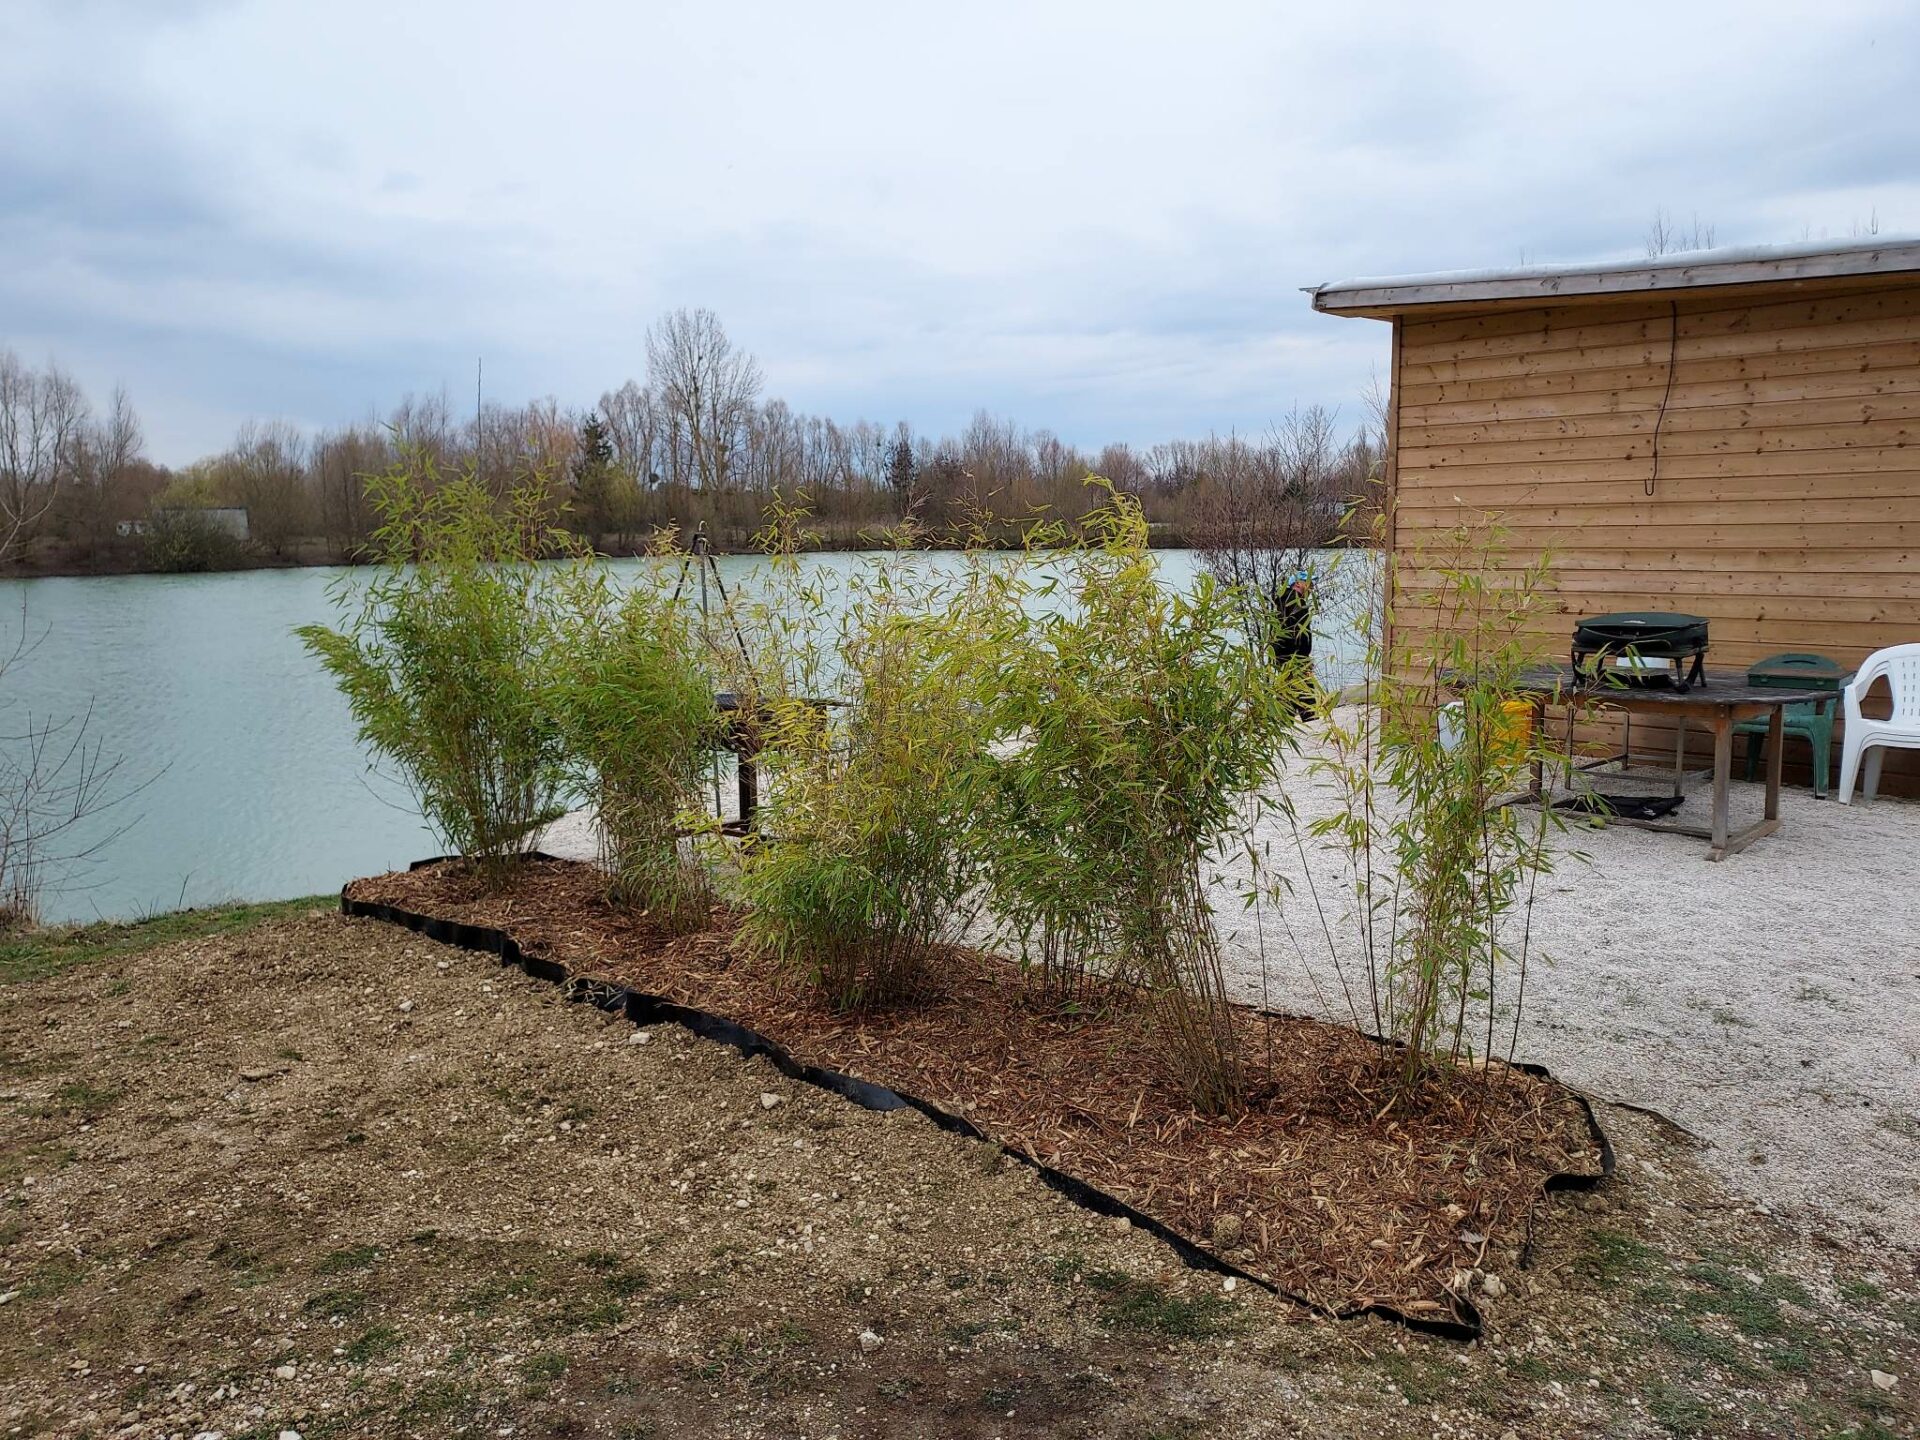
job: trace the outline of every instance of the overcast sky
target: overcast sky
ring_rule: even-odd
[[[1266,3],[685,3],[562,0],[0,0],[0,340],[36,362],[54,357],[97,393],[124,382],[144,420],[153,458],[176,464],[223,446],[243,417],[277,415],[314,428],[359,418],[413,390],[469,396],[481,354],[490,398],[586,404],[642,368],[644,328],[672,306],[711,306],[795,408],[951,430],[980,405],[1087,445],[1261,429],[1296,401],[1338,404],[1354,420],[1369,373],[1386,369],[1386,326],[1314,316],[1298,287],[1353,275],[1637,255],[1655,206],[1713,222],[1720,244],[1841,237],[1876,214],[1884,234],[1920,229],[1920,6],[1906,3],[1312,6]]]

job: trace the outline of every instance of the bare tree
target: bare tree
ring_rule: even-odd
[[[1377,372],[1371,374],[1362,392],[1362,404],[1368,419],[1349,442],[1335,485],[1337,496],[1343,507],[1342,527],[1348,540],[1362,544],[1374,536],[1376,523],[1387,504],[1391,392]]]
[[[0,935],[36,924],[42,898],[49,885],[71,883],[76,870],[95,858],[126,826],[92,827],[87,822],[123,803],[140,787],[120,784],[120,760],[107,755],[92,725],[92,709],[57,719],[0,700]],[[22,602],[19,634],[0,651],[0,697],[6,696],[5,674],[27,661],[38,642],[29,633],[27,610]]]
[[[71,463],[60,506],[59,532],[83,544],[91,555],[110,537],[116,519],[129,518],[138,509],[127,492],[144,444],[140,423],[124,390],[116,387],[105,418],[81,423],[74,442]]]
[[[313,448],[311,471],[312,502],[319,523],[337,556],[349,559],[371,535],[375,520],[365,495],[365,477],[383,472],[392,462],[393,452],[385,437],[374,426],[349,426],[320,436]]]
[[[701,309],[673,311],[649,330],[646,340],[649,385],[673,420],[686,447],[687,471],[702,488],[723,492],[733,478],[734,463],[758,403],[762,382],[758,365],[750,355],[735,349],[713,311]]]
[[[747,426],[745,449],[737,469],[738,476],[747,488],[764,496],[782,485],[783,478],[798,471],[804,442],[803,418],[795,414],[784,400],[775,399],[769,401],[752,416]]]
[[[75,445],[89,413],[81,387],[52,363],[42,372],[30,368],[12,350],[0,350],[0,563],[33,538],[72,469]]]
[[[448,397],[444,390],[436,395],[406,395],[389,415],[386,424],[396,449],[418,456],[442,474],[457,469],[459,443]]]
[[[1696,212],[1686,227],[1680,226],[1664,207],[1657,207],[1644,237],[1647,257],[1656,258],[1671,254],[1713,249],[1715,242],[1715,227],[1710,223],[1703,223]]]
[[[1151,473],[1146,465],[1130,446],[1124,443],[1111,443],[1102,448],[1092,468],[1093,472],[1111,481],[1120,489],[1128,493],[1138,494],[1149,484]]]
[[[657,447],[660,429],[658,408],[651,391],[630,379],[617,390],[605,393],[600,397],[599,412],[604,419],[614,451],[614,466],[644,490],[658,483]]]
[[[479,476],[497,496],[504,496],[518,481],[535,474],[558,477],[568,469],[574,456],[580,418],[566,411],[551,395],[516,407],[489,401],[477,415],[471,427]]]
[[[1271,635],[1288,586],[1298,574],[1314,574],[1318,550],[1336,538],[1345,503],[1340,491],[1344,453],[1336,437],[1334,411],[1319,405],[1292,411],[1273,427],[1265,444],[1256,446],[1234,437],[1191,447],[1164,447],[1195,491],[1192,540],[1208,572],[1240,594],[1249,639],[1259,643]]]
[[[285,421],[249,422],[241,430],[235,444],[215,465],[215,489],[228,503],[245,507],[248,513],[249,536],[278,558],[287,554],[295,541],[308,532],[310,518],[306,480],[307,439],[293,426]]]

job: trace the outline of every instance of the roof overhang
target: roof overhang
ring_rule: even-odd
[[[1629,261],[1567,266],[1534,266],[1496,270],[1467,270],[1394,277],[1358,278],[1309,288],[1314,309],[1328,314],[1382,318],[1444,306],[1551,304],[1750,285],[1815,284],[1906,273],[1920,276],[1920,238],[1876,238],[1868,241],[1710,250]]]

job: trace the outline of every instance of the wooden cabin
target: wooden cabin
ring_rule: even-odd
[[[1463,507],[1498,514],[1512,530],[1517,564],[1550,547],[1565,644],[1576,618],[1614,611],[1681,611],[1711,620],[1710,667],[1736,671],[1779,651],[1821,652],[1850,669],[1876,648],[1920,639],[1920,240],[1880,240],[1687,254],[1623,263],[1433,274],[1326,284],[1310,291],[1317,311],[1390,321],[1389,537],[1402,583],[1422,538],[1460,523]],[[1920,795],[1920,752],[1888,752],[1881,791]],[[1787,778],[1805,784],[1809,760],[1805,743],[1788,740]]]

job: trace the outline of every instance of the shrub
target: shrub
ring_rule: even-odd
[[[704,871],[680,846],[680,816],[696,802],[703,759],[715,741],[713,694],[683,602],[657,588],[658,574],[647,576],[623,597],[613,593],[603,570],[576,571],[566,611],[567,623],[554,655],[552,705],[580,786],[596,809],[613,899],[643,907],[673,931],[691,928],[705,919],[712,898]]]
[[[1386,593],[1367,625],[1370,705],[1331,725],[1329,753],[1316,764],[1338,787],[1344,809],[1309,828],[1346,855],[1355,897],[1372,1030],[1398,1044],[1397,1072],[1403,1087],[1475,1053],[1469,1023],[1484,1012],[1483,1055],[1494,1050],[1496,984],[1506,962],[1520,967],[1512,1022],[1516,1036],[1526,973],[1528,925],[1536,878],[1552,867],[1548,840],[1557,822],[1550,805],[1531,813],[1497,803],[1533,765],[1558,768],[1560,761],[1545,730],[1518,732],[1510,706],[1523,702],[1519,678],[1536,657],[1530,629],[1554,610],[1543,584],[1549,562],[1515,568],[1505,554],[1506,531],[1484,517],[1464,520],[1424,551],[1401,557],[1398,570],[1423,577],[1421,586],[1403,599]],[[1438,717],[1451,701],[1455,721],[1444,734]]]
[[[167,573],[203,573],[239,569],[247,562],[247,548],[244,542],[201,510],[192,508],[156,509],[149,518],[143,541],[143,560],[149,570]]]
[[[1147,546],[1147,525],[1136,501],[1109,491],[1105,503],[1082,522],[1091,542],[1069,553],[1057,582],[984,588],[990,620],[971,627],[984,640],[971,667],[978,699],[1002,743],[973,772],[980,778],[972,834],[996,914],[1065,978],[1089,967],[1145,987],[1162,1056],[1201,1108],[1231,1112],[1244,1100],[1239,1051],[1202,871],[1206,860],[1266,802],[1291,730],[1300,671],[1281,676],[1244,637],[1239,606],[1230,592],[1203,575],[1190,596],[1160,582]]]
[[[345,693],[364,742],[395,767],[446,846],[480,865],[491,884],[504,881],[506,862],[529,846],[537,829],[563,812],[564,756],[545,683],[558,594],[567,581],[565,569],[536,564],[553,539],[542,518],[550,512],[547,481],[538,475],[521,478],[498,504],[471,470],[444,479],[426,454],[412,454],[383,475],[367,477],[367,495],[381,520],[373,541],[383,562],[341,630],[311,624],[297,631]],[[344,608],[356,600],[351,578],[340,581],[333,595]]]
[[[983,743],[982,722],[951,667],[942,663],[942,629],[948,623],[944,585],[902,549],[851,577],[835,639],[822,654],[811,653],[808,626],[793,624],[797,596],[819,605],[819,593],[802,582],[789,585],[775,607],[785,613],[780,625],[756,625],[758,636],[785,635],[784,651],[758,666],[774,682],[761,698],[767,725],[761,761],[769,796],[761,815],[768,842],[746,851],[742,888],[750,906],[742,932],[745,944],[802,974],[841,1008],[911,999],[920,989],[931,950],[960,936],[972,915],[961,780]],[[821,706],[807,687],[830,682],[843,703]]]

